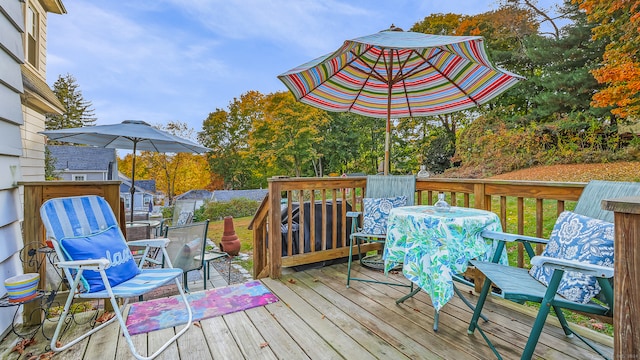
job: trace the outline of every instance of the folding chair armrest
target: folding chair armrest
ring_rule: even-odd
[[[98,271],[106,268],[110,264],[109,260],[102,258],[98,259],[79,260],[71,261],[61,261],[56,263],[56,265],[62,268],[83,268],[89,270],[93,270]]]
[[[145,239],[129,241],[127,243],[128,246],[153,247],[161,248],[166,247],[170,240],[165,238],[162,238],[158,239]]]
[[[530,236],[515,234],[492,231],[486,230],[481,233],[482,237],[490,239],[508,242],[523,241],[544,244],[548,243],[548,240],[546,239]]]
[[[614,274],[614,269],[610,267],[602,266],[574,260],[557,259],[557,258],[542,256],[536,256],[531,259],[531,264],[537,266],[545,266],[566,271],[574,271],[593,276],[605,278],[612,278]]]

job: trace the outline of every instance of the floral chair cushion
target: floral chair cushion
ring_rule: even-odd
[[[363,226],[361,232],[374,235],[382,235],[386,234],[387,228],[387,221],[391,209],[396,207],[405,206],[407,202],[407,197],[403,195],[404,196],[400,196],[385,198],[363,198],[363,205],[364,209],[363,214]]]
[[[571,212],[565,211],[558,218],[545,249],[541,255],[563,259],[581,261],[603,266],[613,267],[614,245],[614,225],[610,223]],[[600,287],[595,277],[577,272],[564,272],[564,274],[558,289],[557,293],[570,300],[581,303],[587,303],[600,292]],[[530,269],[530,274],[543,284],[548,285],[554,269],[534,266]]]

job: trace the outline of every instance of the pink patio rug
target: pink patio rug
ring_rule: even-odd
[[[253,281],[247,282],[209,290],[191,293],[187,295],[193,311],[193,321],[200,320],[244,310],[277,302],[278,298],[272,293],[259,281]],[[187,319],[187,313],[179,296],[173,296],[135,303],[131,304],[126,323],[128,329],[131,335],[139,334],[184,324]]]

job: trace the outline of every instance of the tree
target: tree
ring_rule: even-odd
[[[315,144],[318,157],[317,161],[313,161],[315,176],[323,176],[330,173],[343,173],[355,171],[355,165],[357,162],[359,145],[362,137],[361,133],[361,129],[355,128],[354,123],[359,118],[363,118],[363,116],[351,113],[328,112],[327,115],[332,119],[318,129],[323,135],[323,141]],[[366,121],[373,121],[373,119],[365,118]]]
[[[211,179],[205,155],[188,153],[178,153],[172,154],[143,151],[137,155],[135,173],[136,179],[156,179],[156,189],[161,189],[166,193],[167,199],[171,204],[175,195],[194,189],[203,189],[209,186]],[[193,139],[193,130],[185,123],[174,121],[160,128],[176,136],[189,139]],[[119,166],[122,172],[128,175],[131,174],[132,162],[132,154],[129,154],[119,161]]]
[[[585,13],[579,10],[577,5],[567,2],[562,10],[566,18],[572,22],[563,28],[559,38],[546,37],[535,35],[529,36],[525,42],[527,55],[531,60],[534,67],[540,70],[529,78],[529,82],[537,91],[530,95],[532,109],[528,116],[531,120],[545,122],[552,121],[564,115],[575,114],[599,119],[608,118],[611,114],[608,108],[595,108],[590,106],[592,96],[602,88],[591,73],[602,61],[605,44],[603,39],[591,40],[591,31],[594,25],[588,22]]]
[[[85,100],[74,77],[69,74],[64,75],[60,75],[54,84],[52,90],[56,96],[65,107],[65,111],[62,115],[49,114],[46,116],[45,127],[48,130],[54,130],[68,128],[73,128],[94,125],[96,120],[91,101]]]
[[[428,34],[441,35],[457,35],[456,30],[465,16],[463,15],[449,13],[445,14],[438,13],[440,14],[432,14],[424,18],[422,21],[418,22],[412,26],[411,31]]]
[[[55,180],[59,179],[59,175],[56,171],[55,165],[57,161],[56,157],[51,156],[50,150],[46,147],[45,148],[45,180]]]
[[[212,171],[220,176],[224,183],[224,188],[229,189],[255,188],[262,185],[260,177],[255,175],[256,165],[251,163],[249,144],[248,145],[249,134],[255,121],[263,117],[262,104],[265,96],[256,91],[249,91],[229,103],[228,110],[218,109],[210,114],[203,122],[203,130],[198,134],[198,138],[202,144],[213,150],[209,156],[209,165]]]
[[[597,81],[606,86],[593,96],[593,106],[604,107],[614,106],[612,113],[623,118],[636,118],[640,116],[640,30],[640,0],[573,0],[586,12],[589,19],[598,24],[592,31],[595,39],[605,39],[607,43],[603,58],[602,66],[591,71]]]
[[[318,150],[318,146],[325,138],[320,129],[331,120],[325,111],[296,101],[291,93],[278,92],[266,96],[264,104],[264,118],[256,120],[249,136],[249,143],[260,162],[261,166],[268,168],[267,174],[277,170],[285,175],[302,176],[306,173],[314,173],[313,163],[318,161],[321,156]]]

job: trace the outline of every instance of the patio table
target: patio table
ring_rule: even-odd
[[[383,254],[386,273],[400,264],[405,277],[416,284],[430,296],[436,313],[454,296],[454,275],[465,272],[470,259],[491,260],[495,245],[492,241],[481,236],[483,230],[502,231],[499,217],[492,212],[476,209],[457,207],[451,207],[449,212],[437,212],[433,206],[409,206],[391,209],[387,225],[387,236]],[[508,264],[506,251],[501,254],[500,263]]]

